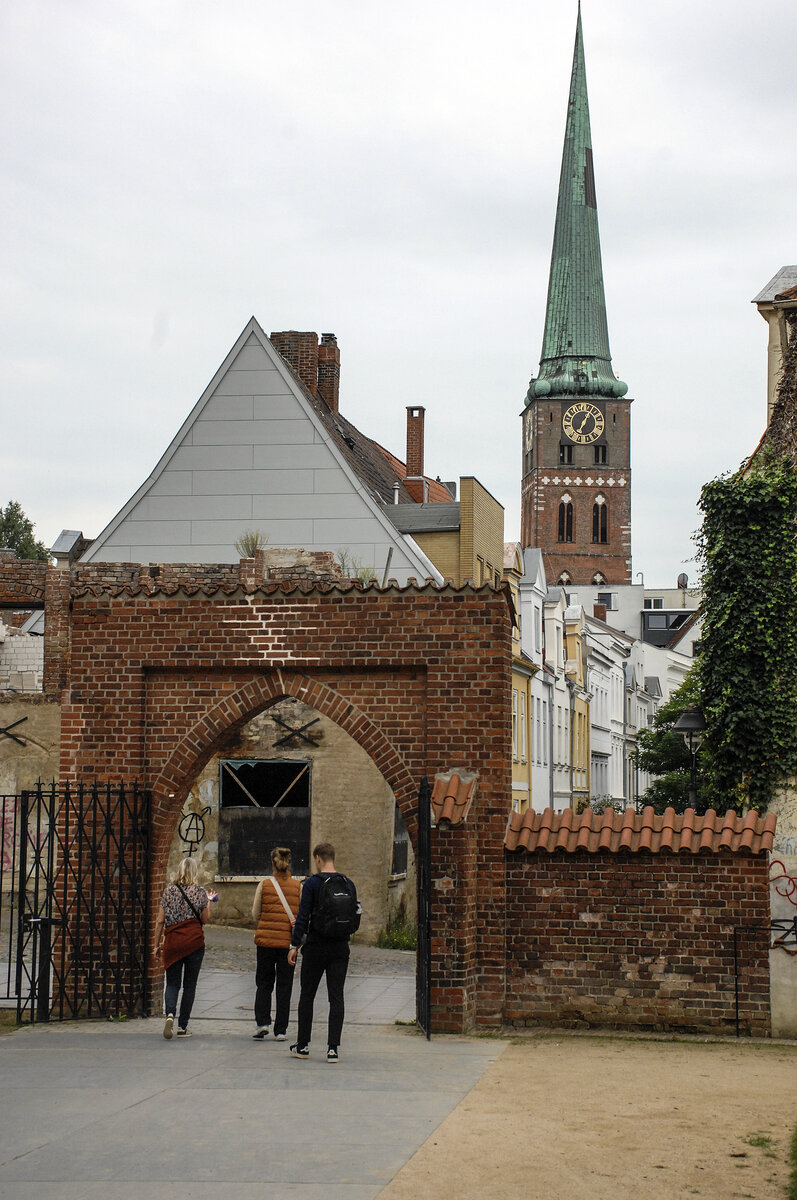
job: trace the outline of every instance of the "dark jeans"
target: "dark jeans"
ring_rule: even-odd
[[[197,982],[205,951],[205,947],[201,947],[190,954],[174,963],[166,969],[166,981],[164,1005],[166,1015],[176,1014],[178,997],[182,984],[182,995],[179,1012],[178,1027],[185,1030],[190,1018],[195,995]]]
[[[294,967],[287,962],[288,948],[257,946],[256,989],[254,1011],[256,1024],[261,1027],[271,1025],[272,994],[276,977],[276,1018],[274,1024],[274,1035],[285,1034],[289,1022],[290,1006],[294,973]]]
[[[347,939],[330,939],[306,944],[303,949],[300,980],[301,988],[298,1009],[298,1027],[297,1042],[299,1046],[309,1045],[311,1039],[314,999],[322,977],[326,973],[327,991],[329,1002],[328,1045],[336,1047],[340,1044],[344,1015],[344,988],[349,959],[349,945]]]

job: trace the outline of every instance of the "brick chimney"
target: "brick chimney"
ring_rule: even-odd
[[[407,406],[406,466],[408,478],[421,477],[424,473],[424,428],[425,408],[421,406]]]
[[[319,358],[318,335],[314,332],[291,331],[272,332],[269,339],[307,390],[315,397],[318,391]]]
[[[339,403],[340,353],[335,335],[331,333],[323,333],[321,337],[321,341],[318,347],[318,393],[328,406],[334,415],[338,414]]]

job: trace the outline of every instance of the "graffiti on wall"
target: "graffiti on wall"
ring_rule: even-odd
[[[207,805],[198,811],[190,810],[183,810],[178,826],[179,835],[184,844],[185,852],[188,856],[192,855],[205,838],[205,817],[213,810]]]
[[[797,908],[797,879],[793,876],[789,875],[784,862],[779,859],[774,859],[770,865],[770,883],[774,885],[776,893],[786,899]]]
[[[5,874],[5,872],[13,870],[16,852],[16,818],[18,799],[15,795],[0,797],[0,873]]]
[[[775,919],[771,920],[772,948],[784,949],[789,955],[797,955],[797,914],[791,919]],[[789,874],[783,861],[776,859],[770,863],[770,882],[774,887],[775,892],[797,908],[797,878]]]

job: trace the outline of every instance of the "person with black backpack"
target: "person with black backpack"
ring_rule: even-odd
[[[312,852],[316,873],[305,880],[298,915],[293,929],[288,958],[289,964],[295,964],[298,951],[302,947],[297,1042],[290,1046],[291,1055],[298,1058],[308,1059],[312,1028],[314,1000],[322,976],[326,975],[329,1006],[327,1062],[337,1062],[344,1016],[344,988],[349,959],[349,937],[359,929],[361,910],[354,883],[346,876],[335,871],[335,849],[330,843],[319,843]]]

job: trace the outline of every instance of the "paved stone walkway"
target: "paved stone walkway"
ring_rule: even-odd
[[[304,1200],[373,1200],[505,1049],[498,1040],[452,1038],[426,1040],[413,1030],[390,1025],[346,1026],[339,1064],[325,1063],[323,1029],[317,1030],[310,1061],[292,1060],[285,1043],[252,1041],[248,1024],[219,1018],[196,1020],[193,1038],[163,1041],[161,1020],[35,1026],[0,1038],[0,1076],[3,1088],[3,1118],[0,1122],[0,1200],[141,1200],[246,1200],[289,1197]]]

